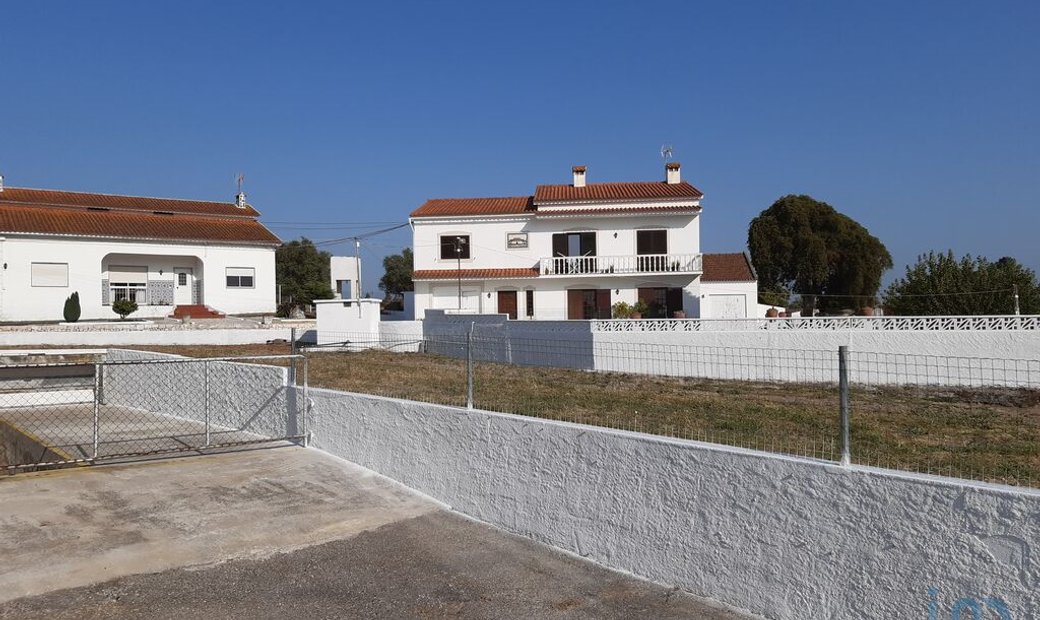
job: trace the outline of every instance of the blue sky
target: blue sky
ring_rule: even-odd
[[[701,245],[706,252],[744,250],[748,222],[782,194],[809,193],[862,223],[888,246],[897,264],[885,281],[930,249],[1015,258],[1040,271],[1040,2],[523,2],[264,3],[260,2],[38,2],[6,3],[0,13],[0,169],[8,185],[231,201],[236,173],[245,172],[248,197],[282,239],[345,237],[401,221],[428,197],[525,195],[540,183],[567,183],[571,165],[588,165],[589,182],[662,179],[661,144],[671,144],[687,178],[705,192]],[[365,289],[375,291],[382,256],[410,244],[408,229],[364,241]],[[329,248],[351,254],[352,244]]]

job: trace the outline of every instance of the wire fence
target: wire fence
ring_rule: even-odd
[[[324,346],[307,348],[314,386],[587,424],[799,456],[887,468],[1028,486],[1040,486],[1040,360],[994,359],[848,351],[843,364],[838,351],[703,347],[651,342],[620,342],[562,334],[557,338],[500,337],[493,326],[474,326],[465,332],[422,337],[373,337],[368,334],[323,334]]]
[[[92,363],[12,364],[0,368],[0,472],[90,463],[114,459],[237,446],[281,440],[303,441],[306,435],[307,361],[301,356],[265,356],[205,359],[177,358],[114,360],[97,360]]]

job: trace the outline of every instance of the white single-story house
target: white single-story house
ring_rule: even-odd
[[[234,202],[215,202],[5,187],[0,177],[0,322],[61,321],[66,298],[78,291],[83,320],[117,318],[111,307],[112,300],[134,300],[140,309],[131,318],[164,317],[170,315],[204,317],[225,314],[266,314],[275,312],[275,250],[281,241],[257,220],[260,215],[239,192]]]

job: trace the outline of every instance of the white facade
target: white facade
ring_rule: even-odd
[[[764,311],[759,314],[757,301],[758,297],[757,281],[738,281],[734,282],[718,281],[708,281],[700,283],[701,305],[700,318],[719,319],[729,319],[756,318],[764,315]]]
[[[432,200],[412,214],[416,318],[422,318],[428,308],[470,313],[505,313],[518,320],[541,319],[609,318],[611,305],[621,301],[634,304],[641,299],[649,305],[651,316],[670,318],[675,315],[700,316],[702,259],[700,251],[700,191],[679,180],[677,163],[669,168],[667,182],[651,183],[585,184],[583,168],[575,168],[573,186],[540,186],[529,207],[522,207],[525,198]],[[452,243],[465,249],[453,253]]]
[[[356,299],[364,293],[359,291],[360,283],[360,258],[345,256],[332,256],[330,260],[330,284],[337,299]]]
[[[275,311],[275,271],[274,248],[269,246],[241,246],[66,238],[51,236],[16,236],[9,234],[0,240],[0,321],[62,321],[65,300],[74,292],[79,292],[82,320],[118,318],[111,308],[111,300],[122,294],[118,281],[137,273],[141,274],[131,284],[143,284],[136,293],[139,308],[131,318],[164,317],[172,313],[175,305],[207,305],[227,314],[269,314]],[[252,286],[229,286],[229,282],[249,284],[248,274],[252,275]],[[52,277],[40,279],[41,271]]]

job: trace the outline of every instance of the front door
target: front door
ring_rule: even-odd
[[[510,320],[517,320],[517,291],[498,291],[498,313],[503,314],[507,314]]]
[[[193,305],[194,301],[193,296],[194,280],[192,268],[174,268],[175,283],[175,292],[174,299],[175,305]]]

